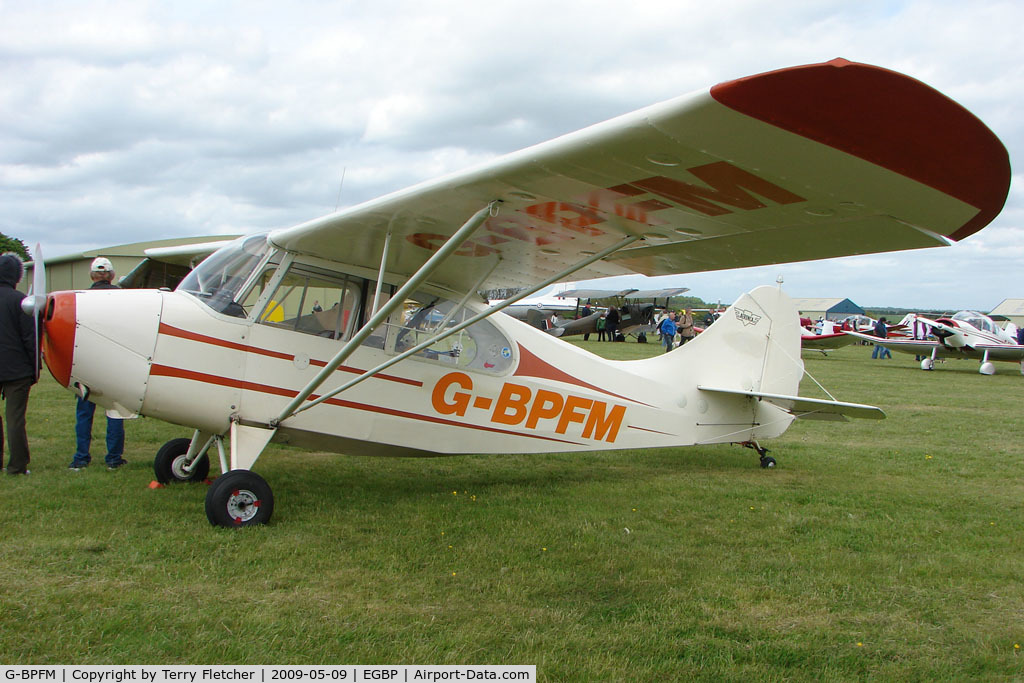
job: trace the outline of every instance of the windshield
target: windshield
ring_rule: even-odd
[[[236,300],[240,290],[268,250],[266,233],[241,238],[222,248],[200,263],[180,284],[177,291],[192,293],[216,311],[238,317],[245,317],[245,312]]]
[[[979,313],[972,311],[961,311],[954,315],[952,319],[969,323],[979,330],[983,330],[991,332],[994,331],[994,325],[989,318]]]

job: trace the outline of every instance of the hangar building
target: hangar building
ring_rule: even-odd
[[[1024,326],[1024,299],[1020,298],[1006,299],[990,312],[990,315],[996,316],[999,315],[1006,317],[1018,327]]]
[[[157,288],[166,286],[173,289],[189,271],[191,266],[189,257],[166,256],[147,257],[147,250],[161,250],[173,252],[173,248],[188,245],[214,243],[234,239],[236,235],[179,238],[142,242],[85,251],[80,253],[44,259],[48,291],[86,289],[91,286],[90,265],[93,259],[100,256],[108,258],[112,263],[116,277],[115,283],[137,288]],[[26,265],[25,274],[18,288],[26,293],[33,280],[33,263],[29,261]],[[127,283],[123,282],[129,275],[133,276]]]
[[[865,315],[865,310],[847,298],[794,298],[793,301],[801,316],[815,320],[822,318],[832,321],[840,321],[852,315]]]

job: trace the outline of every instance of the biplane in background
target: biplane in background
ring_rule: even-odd
[[[657,306],[668,307],[673,297],[681,296],[689,288],[665,288],[653,290],[630,289],[617,290],[605,289],[572,289],[564,291],[560,295],[577,301],[600,302],[607,305],[607,310],[596,310],[588,315],[571,319],[552,321],[539,319],[535,316],[527,322],[557,337],[562,337],[597,333],[597,320],[614,306],[618,319],[615,330],[622,335],[636,335],[653,331]]]
[[[705,333],[675,352],[629,363],[605,360],[488,308],[476,292],[523,285],[522,299],[560,280],[630,274],[664,275],[945,245],[973,234],[994,219],[1004,205],[1010,178],[1007,152],[994,134],[965,109],[919,81],[878,67],[836,60],[743,78],[655,105],[466,170],[293,227],[242,238],[205,259],[172,291],[145,290],[45,292],[39,279],[26,307],[42,318],[44,359],[58,382],[108,409],[160,418],[193,431],[162,446],[153,465],[160,481],[202,481],[210,468],[209,451],[219,456],[221,473],[205,494],[209,522],[229,527],[266,523],[273,512],[273,490],[252,468],[270,441],[354,454],[431,456],[464,453],[530,453],[678,447],[697,444],[742,443],[755,447],[764,466],[774,465],[758,442],[782,434],[794,418],[883,417],[873,406],[797,396],[803,369],[797,311],[779,287],[761,287],[741,297]]]
[[[921,369],[933,370],[936,360],[950,358],[973,359],[980,360],[979,373],[990,376],[995,373],[994,361],[1019,362],[1024,375],[1024,345],[1018,344],[1017,329],[1011,322],[1003,329],[990,317],[974,311],[961,311],[951,316],[934,320],[919,315],[910,320],[910,325],[916,322],[927,328],[934,339],[882,338],[860,332],[846,332],[850,336],[855,337],[892,350],[922,357]]]

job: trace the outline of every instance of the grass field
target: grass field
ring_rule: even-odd
[[[96,448],[93,467],[78,473],[66,470],[73,448],[74,399],[48,377],[33,391],[29,427],[33,453],[31,477],[0,478],[0,663],[269,664],[536,664],[540,680],[1024,680],[1024,452],[1020,422],[1024,383],[1015,364],[998,364],[995,377],[977,375],[975,362],[952,361],[927,374],[908,356],[877,362],[860,345],[824,356],[805,354],[807,370],[841,400],[880,404],[889,419],[846,423],[797,422],[783,438],[767,443],[780,467],[762,471],[753,451],[733,446],[549,456],[476,456],[440,459],[366,459],[272,447],[256,467],[275,489],[277,507],[272,525],[239,531],[212,528],[203,513],[204,485],[150,490],[152,456],[161,443],[186,432],[146,418],[128,423],[128,467],[108,473]],[[658,353],[657,345],[579,343],[594,351],[626,357]],[[801,392],[821,396],[809,379]]]

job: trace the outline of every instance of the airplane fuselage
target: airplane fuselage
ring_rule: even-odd
[[[747,348],[750,318],[721,326],[717,344],[707,334],[667,357],[627,362],[608,361],[506,316],[494,316],[395,365],[319,405],[281,420],[274,439],[313,448],[357,454],[426,455],[646,448],[770,438],[783,432],[793,417],[772,406],[744,398],[704,396],[696,387],[702,383],[720,384],[730,374],[748,389],[759,385],[762,348]],[[305,328],[321,313],[308,313],[312,289],[302,308],[268,316],[276,307],[289,308],[296,291],[281,293],[291,275],[279,280],[278,292],[241,294],[263,307],[213,309],[204,297],[184,291],[92,291],[55,293],[46,359],[61,384],[86,392],[95,403],[129,414],[146,415],[213,434],[226,434],[233,420],[271,426],[289,401],[329,362],[346,341]],[[404,306],[352,353],[311,400],[395,356],[413,336],[426,332],[410,306]],[[431,324],[442,327],[484,308],[478,305],[454,306],[427,292],[415,304],[430,299]],[[372,281],[346,275],[346,300],[354,303],[344,317],[365,318]],[[751,359],[725,367],[712,357],[728,348],[732,338]],[[792,368],[781,389],[795,394],[801,368]],[[771,321],[760,313],[763,335],[766,340]],[[791,337],[800,343],[794,317]],[[253,281],[269,283],[265,275]]]

